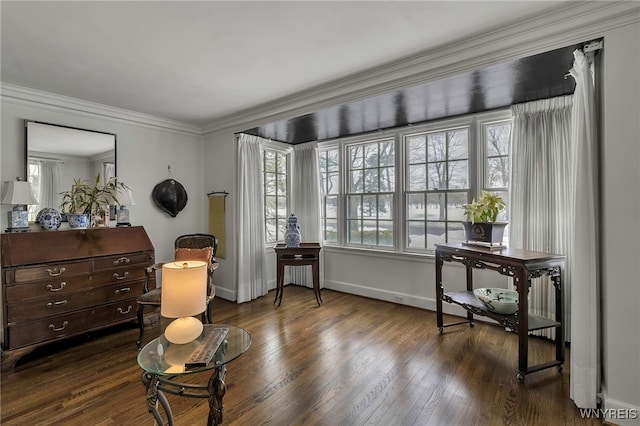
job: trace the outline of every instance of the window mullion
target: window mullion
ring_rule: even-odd
[[[397,133],[394,138],[396,156],[395,157],[396,174],[395,191],[393,195],[395,207],[394,211],[395,215],[394,226],[394,246],[397,251],[404,251],[405,243],[405,236],[407,228],[407,220],[405,204],[406,202],[406,182],[407,176],[405,151],[401,136]]]

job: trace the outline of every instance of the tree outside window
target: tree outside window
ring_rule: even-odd
[[[464,234],[461,223],[464,217],[462,205],[466,203],[469,195],[469,126],[442,131],[427,132],[405,136],[406,165],[408,173],[405,210],[407,215],[407,232],[406,247],[411,249],[430,250],[434,244],[461,240]]]
[[[274,243],[284,240],[284,234],[286,230],[287,222],[288,200],[288,185],[289,173],[288,154],[278,151],[269,149],[265,149],[263,163],[264,178],[265,234],[267,243]]]
[[[510,166],[509,154],[510,150],[511,120],[487,123],[482,126],[483,132],[485,155],[484,172],[484,182],[483,189],[490,192],[501,196],[508,205],[499,215],[497,221],[507,221],[509,211],[508,190]],[[505,244],[508,236],[505,231]]]

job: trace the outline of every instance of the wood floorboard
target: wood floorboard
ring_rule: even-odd
[[[251,331],[253,342],[247,353],[228,365],[224,403],[224,424],[239,425],[581,425],[603,424],[599,419],[584,420],[569,397],[569,366],[567,361],[562,372],[550,369],[528,375],[524,384],[517,383],[517,336],[497,326],[477,321],[474,329],[464,325],[447,328],[442,335],[438,331],[434,312],[323,289],[324,305],[317,307],[312,290],[287,285],[280,309],[273,308],[273,292],[255,301],[240,305],[220,299],[213,301],[213,316],[216,323],[238,325]],[[135,322],[39,348],[19,361],[13,372],[3,373],[0,379],[0,422],[3,426],[42,425],[154,425],[153,419],[147,411],[135,344],[138,331]],[[207,400],[168,395],[176,426],[206,425],[208,411]],[[530,365],[554,359],[554,344],[541,338],[531,338],[529,360]],[[160,335],[162,323],[145,331],[145,342]],[[206,383],[208,374],[189,375],[188,383]]]

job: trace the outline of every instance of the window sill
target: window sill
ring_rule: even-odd
[[[324,245],[323,250],[328,253],[336,253],[370,257],[377,257],[387,259],[408,260],[429,263],[435,263],[435,255],[433,254],[391,251],[387,250],[363,248],[359,247],[348,247],[342,246]]]

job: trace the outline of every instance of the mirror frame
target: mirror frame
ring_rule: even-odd
[[[29,123],[33,123],[42,126],[49,126],[58,129],[65,129],[74,132],[80,132],[79,135],[82,135],[82,132],[86,132],[89,137],[91,133],[95,134],[111,136],[113,137],[114,167],[114,174],[116,177],[118,172],[117,167],[117,135],[114,133],[99,131],[77,127],[70,126],[51,123],[28,119],[24,119],[24,130],[25,128],[24,138],[25,142],[24,147],[24,177],[27,181],[29,177],[29,156],[30,146]],[[95,176],[89,176],[87,179],[93,178]],[[55,151],[51,153],[55,156]]]

